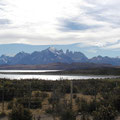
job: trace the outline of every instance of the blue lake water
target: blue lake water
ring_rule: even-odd
[[[0,75],[0,78],[16,79],[36,79],[51,80],[64,80],[66,79],[71,80],[75,79],[74,80],[80,79],[78,80],[87,79],[97,79],[112,78],[116,78],[120,77],[120,76],[110,76],[106,75],[108,76],[96,75],[46,75],[42,74],[44,75],[40,74],[40,76],[38,73],[49,72],[54,72],[58,70],[0,70],[0,73],[1,73],[3,74],[1,74]],[[4,74],[6,71],[7,73],[8,74]],[[38,74],[32,74],[33,73],[37,73]],[[27,74],[28,73],[30,73],[31,71],[31,74]],[[20,74],[16,74],[19,73],[20,73]],[[21,73],[26,73],[24,74]]]

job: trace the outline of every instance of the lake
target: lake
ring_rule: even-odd
[[[116,78],[120,77],[120,76],[110,76],[106,75],[108,76],[96,75],[43,75],[38,73],[49,72],[55,72],[59,70],[0,70],[0,78],[16,79],[20,80],[21,79],[36,79],[51,80],[66,80],[64,79],[72,80],[72,79],[76,80],[80,79],[78,80],[85,79],[97,79],[112,78]],[[27,74],[27,73],[31,73],[31,74]],[[36,72],[38,74],[35,74]],[[32,74],[33,72],[34,74]]]

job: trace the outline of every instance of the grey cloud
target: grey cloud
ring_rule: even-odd
[[[117,11],[120,11],[120,7],[119,6],[120,2],[118,1],[114,1],[114,2],[111,0],[110,1],[105,3],[106,4],[102,4],[103,1],[100,2],[99,0],[94,1],[92,0],[85,0],[86,2],[92,5],[94,5],[94,7],[83,6],[82,8],[82,6],[80,7],[84,10],[85,14],[90,16],[94,18],[95,20],[109,23],[113,25],[113,27],[120,27],[120,13]]]
[[[75,43],[80,42],[79,38],[75,38],[74,34],[73,36],[71,35],[57,38],[51,37],[47,37],[40,35],[24,34],[18,34],[14,33],[16,34],[11,33],[7,34],[7,33],[5,34],[0,34],[0,44],[7,43],[22,43],[33,44],[37,44],[35,45],[39,44],[44,45],[50,44],[48,45],[53,44],[71,44]]]
[[[48,42],[50,42],[50,40],[53,40],[49,37],[46,37],[38,35],[26,34],[20,34],[14,33],[16,34],[11,33],[7,33],[5,34],[0,34],[0,41],[1,45],[3,43],[21,43],[19,42],[24,43],[29,43],[38,44],[42,44],[43,43],[44,44]]]
[[[0,25],[10,24],[10,20],[6,19],[0,19]]]
[[[114,50],[118,49],[119,48],[120,48],[119,44],[120,46],[120,40],[119,40],[113,43],[107,43],[105,47],[102,48],[105,49],[111,49],[112,48]]]
[[[100,27],[96,25],[96,26],[84,24],[83,23],[79,23],[74,20],[73,21],[74,17],[73,19],[68,19],[70,20],[66,19],[68,20],[63,20],[59,21],[61,22],[61,25],[59,29],[60,30],[65,32],[65,31],[69,32],[67,31],[82,31],[90,29],[93,29],[98,27]]]
[[[5,2],[4,4],[3,1],[0,1],[0,11],[4,11],[4,6],[6,6]]]
[[[5,6],[6,4],[0,1],[0,6]]]
[[[114,34],[113,28],[108,26],[108,25],[110,25],[105,23],[110,23],[115,24],[115,26],[119,25],[120,17],[116,15],[119,15],[119,12],[118,13],[114,11],[112,12],[109,11],[114,8],[113,7],[109,5],[107,6],[100,4],[101,5],[97,4],[97,1],[99,0],[96,0],[96,2],[93,0],[86,0],[84,1],[89,1],[89,4],[95,4],[95,6],[86,6],[81,4],[79,8],[80,8],[80,15],[78,10],[78,14],[76,16],[72,15],[64,17],[62,17],[62,20],[57,19],[57,18],[61,18],[61,16],[56,18],[58,21],[56,22],[60,22],[56,25],[55,29],[53,28],[55,32],[54,34],[47,34],[47,31],[42,37],[42,32],[40,33],[39,31],[39,34],[35,32],[30,32],[29,34],[30,29],[29,28],[31,25],[33,27],[32,31],[34,31],[35,28],[37,26],[31,23],[29,24],[25,23],[24,25],[21,25],[21,23],[17,25],[16,24],[14,25],[14,20],[13,20],[10,18],[6,19],[2,19],[2,15],[0,18],[0,30],[7,34],[4,34],[0,33],[0,43],[15,43],[17,42],[35,44],[69,44],[81,42],[86,44],[90,46],[95,43],[94,47],[95,46],[101,46],[96,44],[99,41],[100,43],[104,45],[108,39],[112,42],[111,37],[115,38],[112,34]],[[1,1],[0,3],[0,8],[4,9],[4,4],[1,4]],[[113,9],[120,11],[119,10],[119,9],[118,7]],[[117,31],[114,32],[119,34],[119,30]],[[12,25],[8,25],[12,22],[13,23]],[[100,24],[99,20],[103,22]],[[52,33],[52,27],[50,33]],[[112,16],[114,13],[115,17]],[[105,13],[107,12],[111,14],[109,14]],[[115,34],[115,36],[120,36]],[[11,19],[11,21],[10,21],[9,19]],[[90,22],[91,24],[91,25],[89,24]],[[57,27],[57,32],[56,30]],[[10,32],[13,31],[12,33]],[[105,34],[107,33],[108,35]],[[74,36],[69,36],[72,35]]]

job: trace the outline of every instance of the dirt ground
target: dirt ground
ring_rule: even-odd
[[[39,118],[39,116],[33,117],[33,120],[54,120],[52,116],[48,115],[43,115],[45,114],[41,115]],[[0,120],[8,120],[8,118],[6,117],[2,118],[0,118]],[[80,118],[82,117],[79,116],[75,119],[78,120],[82,120]],[[120,120],[120,117],[119,117],[115,120]],[[91,120],[92,120],[92,119],[91,118]]]

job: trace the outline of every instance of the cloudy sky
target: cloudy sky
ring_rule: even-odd
[[[89,52],[94,53],[96,52],[96,49],[90,49],[93,48],[98,48],[102,50],[113,50],[118,51],[120,47],[120,6],[120,0],[0,0],[0,44],[17,43],[22,43],[36,45],[46,45],[59,44],[57,45],[66,44],[71,44],[78,43],[77,47],[90,47]]]

